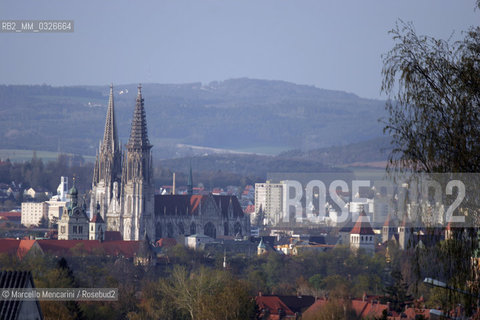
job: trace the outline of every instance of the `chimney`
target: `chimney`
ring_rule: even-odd
[[[176,179],[175,172],[173,172],[173,183],[172,190],[172,194],[175,195],[176,183]]]

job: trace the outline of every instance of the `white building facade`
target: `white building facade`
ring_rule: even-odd
[[[267,181],[264,183],[255,183],[255,212],[254,219],[260,215],[258,214],[263,215],[263,221],[260,221],[261,224],[268,225],[274,225],[278,224],[283,213],[283,193],[284,183],[272,183],[271,181]]]
[[[48,204],[48,219],[50,223],[56,224],[60,218],[64,209],[68,204],[70,200],[68,196],[68,177],[61,176],[61,180],[59,185],[57,189],[57,194],[49,199],[51,200],[45,202]]]
[[[21,205],[21,224],[27,227],[35,225],[39,225],[42,218],[43,217],[47,218],[48,210],[48,206],[46,202],[23,202]]]

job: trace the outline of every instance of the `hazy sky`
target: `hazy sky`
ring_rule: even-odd
[[[0,19],[72,19],[75,23],[75,33],[58,34],[20,34],[0,33],[0,84],[45,84],[59,85],[152,82],[164,83],[203,82],[241,77],[283,80],[325,88],[352,92],[364,97],[378,98],[381,79],[381,54],[386,52],[394,45],[388,32],[399,18],[415,23],[417,32],[447,39],[454,30],[456,36],[461,37],[460,31],[480,22],[480,10],[474,11],[474,0],[308,0],[183,0],[153,1],[11,1],[1,0],[0,5]]]

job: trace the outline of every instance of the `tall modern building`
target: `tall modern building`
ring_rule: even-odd
[[[280,220],[283,210],[283,193],[284,183],[271,183],[269,180],[264,183],[255,183],[255,218],[259,215],[263,216],[263,221],[258,221],[262,224],[267,225],[276,225]]]
[[[182,237],[194,234],[202,234],[215,238],[219,236],[245,236],[250,234],[250,222],[247,216],[243,212],[236,196],[193,195],[193,185],[191,167],[190,171],[187,195],[154,195],[151,145],[148,137],[146,116],[143,95],[139,84],[134,111],[129,139],[123,151],[119,143],[115,119],[114,96],[113,86],[111,86],[103,139],[98,152],[94,169],[91,194],[90,212],[92,216],[98,214],[96,220],[105,222],[107,231],[120,231],[124,240],[141,240],[147,238],[153,241],[163,237],[173,238]]]
[[[34,225],[39,225],[43,217],[47,219],[48,210],[48,206],[46,202],[22,202],[21,207],[21,224],[27,227]]]

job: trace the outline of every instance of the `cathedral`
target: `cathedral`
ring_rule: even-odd
[[[191,176],[190,171],[188,194],[184,195],[155,195],[151,151],[152,147],[148,138],[146,116],[141,88],[139,84],[129,139],[123,150],[119,142],[115,118],[114,95],[113,86],[110,86],[110,91],[103,140],[97,153],[93,176],[90,205],[90,213],[98,212],[105,223],[107,231],[118,231],[122,234],[123,240],[142,240],[146,238],[153,240],[157,240],[163,237],[176,238],[196,234],[204,234],[214,238],[218,236],[233,236],[240,237],[250,235],[250,221],[248,216],[244,214],[236,196],[202,195],[193,195]]]

